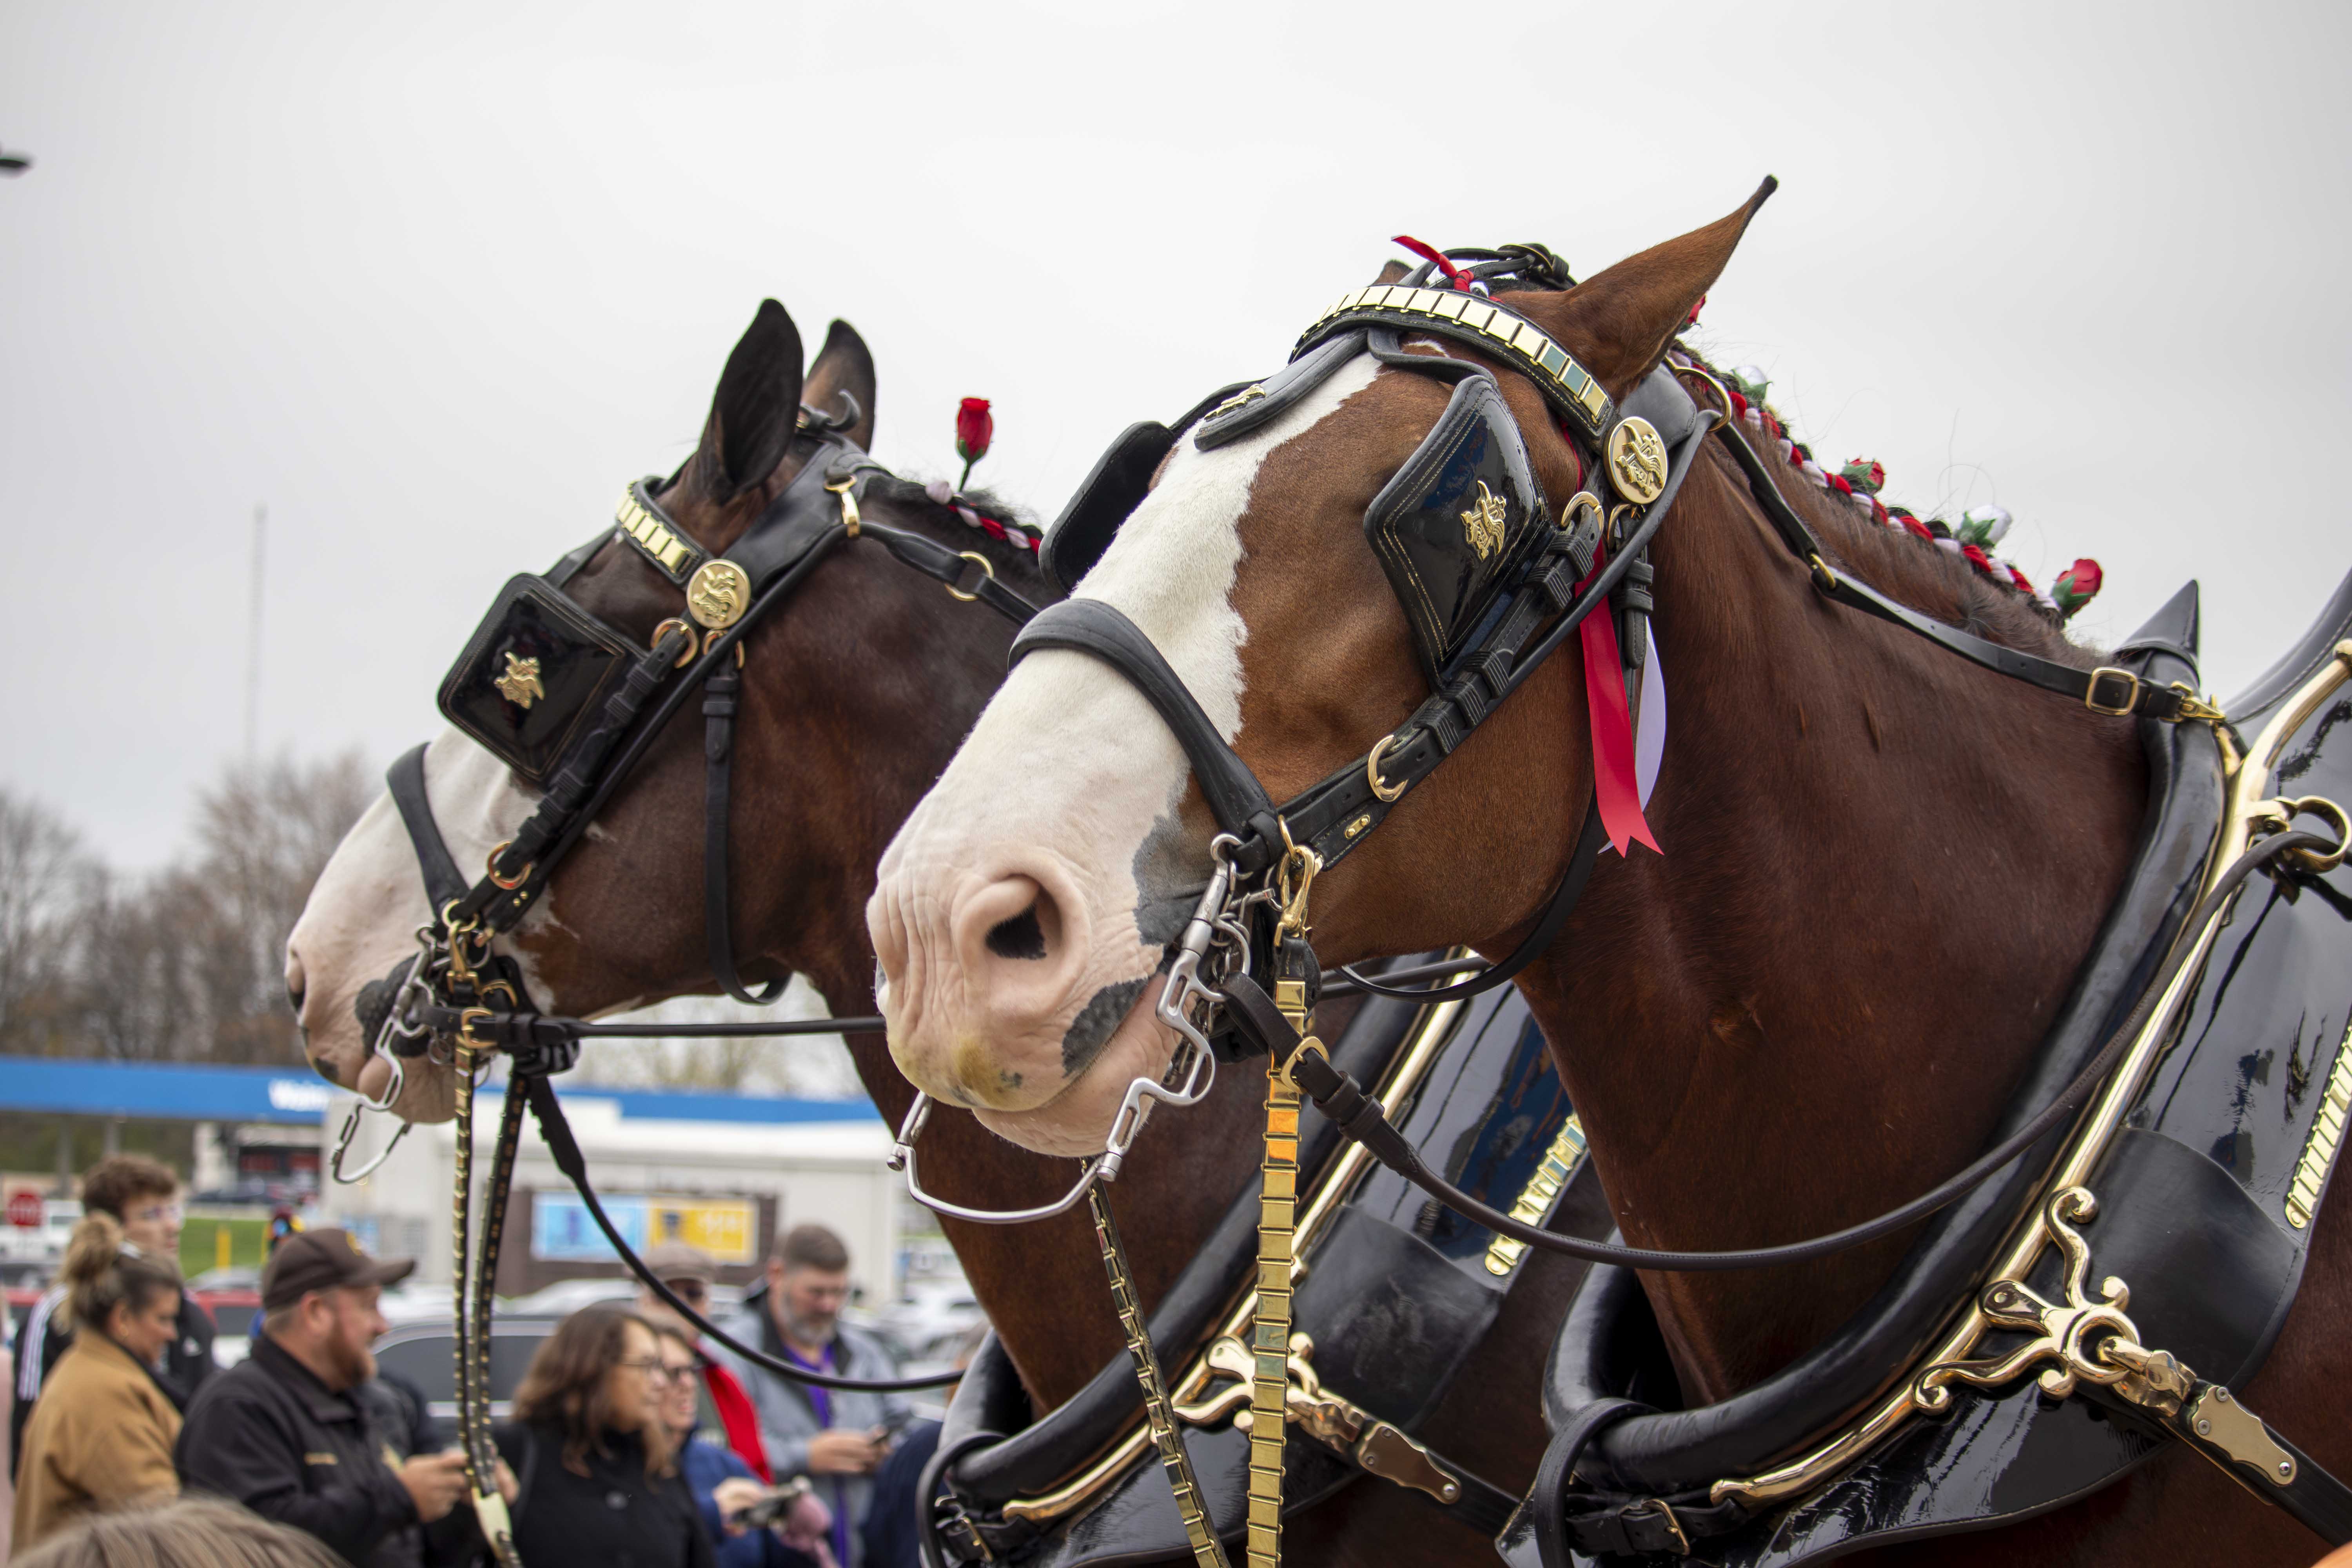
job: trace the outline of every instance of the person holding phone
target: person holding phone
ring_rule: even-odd
[[[840,1568],[866,1568],[862,1527],[873,1490],[873,1474],[914,1412],[902,1394],[822,1389],[772,1373],[718,1347],[710,1353],[727,1363],[753,1401],[765,1452],[777,1479],[807,1474],[833,1515],[830,1545]],[[804,1223],[781,1237],[767,1264],[766,1280],[748,1297],[741,1315],[721,1325],[732,1337],[794,1365],[843,1377],[884,1380],[897,1375],[896,1363],[880,1342],[838,1321],[850,1292],[849,1253],[839,1237],[824,1226]]]
[[[660,1395],[662,1419],[672,1438],[677,1465],[716,1548],[718,1568],[837,1568],[830,1550],[831,1515],[803,1476],[781,1488],[764,1484],[738,1454],[702,1434],[697,1388],[699,1356],[687,1331],[667,1319],[655,1319],[667,1380]]]

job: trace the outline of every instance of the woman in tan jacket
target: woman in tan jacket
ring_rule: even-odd
[[[175,1336],[181,1280],[173,1261],[124,1248],[121,1228],[112,1216],[94,1211],[80,1222],[68,1243],[62,1273],[77,1332],[51,1374],[24,1433],[14,1511],[13,1551],[21,1553],[87,1512],[137,1499],[177,1492],[172,1453],[182,1418],[151,1372]]]

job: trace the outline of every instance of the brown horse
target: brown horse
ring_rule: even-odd
[[[869,549],[845,545],[750,640],[736,764],[732,924],[746,979],[805,974],[838,1016],[869,1013],[874,970],[862,917],[883,846],[947,763],[1002,679],[1010,628],[994,615],[950,603],[933,582]],[[501,952],[518,963],[541,1011],[586,1017],[675,994],[713,992],[702,917],[702,735],[689,717],[661,736]],[[729,358],[699,447],[658,500],[688,537],[720,551],[789,484],[810,455],[793,432],[801,404],[828,410],[846,392],[864,415],[848,435],[862,446],[872,438],[876,373],[862,340],[838,321],[803,378],[801,338],[782,309],[768,301]],[[331,1081],[379,1094],[387,1070],[366,1045],[389,993],[382,979],[415,951],[412,932],[429,914],[414,850],[387,796],[354,827],[322,876],[289,946],[289,984],[314,1066]],[[1084,1209],[1037,1225],[1010,1228],[943,1222],[971,1283],[1040,1413],[1056,1407],[1125,1350]],[[1111,1195],[1146,1305],[1156,1302],[1255,1172],[1252,1075],[1231,1073],[1188,1121],[1167,1117],[1142,1139]],[[1582,1266],[1537,1258],[1423,1436],[1506,1487],[1524,1486],[1540,1431],[1534,1390],[1551,1328]],[[932,1117],[921,1151],[927,1185],[957,1203],[994,1209],[1036,1206],[1066,1190],[1075,1169],[986,1133],[971,1117],[946,1109]],[[490,755],[451,730],[428,752],[427,784],[436,816],[461,868],[477,868],[536,804]],[[1486,1548],[1393,1489],[1368,1481],[1319,1508],[1325,1543],[1303,1561],[1443,1561]],[[615,543],[593,557],[565,587],[586,609],[642,640],[679,608],[676,592]],[[914,486],[877,479],[863,503],[866,517],[990,553],[1000,577],[1035,601],[1052,595],[1028,553],[983,539]],[[876,1035],[849,1037],[859,1074],[884,1116],[896,1125],[913,1096]],[[448,1116],[449,1083],[413,1065],[400,1110],[421,1121]],[[1481,1400],[1508,1389],[1511,1417],[1497,1422]],[[1421,1557],[1382,1551],[1410,1534]]]
[[[1673,721],[1649,819],[1667,854],[1603,859],[1572,920],[1523,983],[1591,1139],[1592,1156],[1627,1241],[1650,1247],[1722,1250],[1809,1237],[1869,1218],[1979,1152],[2067,991],[2132,855],[2147,783],[2131,726],[1977,668],[1895,629],[1825,603],[1767,522],[1738,467],[1709,440],[1654,546],[1656,647],[1673,679]],[[1150,1015],[1167,907],[1187,903],[1207,877],[1211,816],[1174,740],[1127,679],[1085,654],[1048,649],[1025,659],[889,851],[869,914],[897,1059],[929,1093],[983,1107],[991,1125],[1035,1148],[1072,1149],[1090,1135],[1108,1089],[1166,1061],[1173,1038]],[[1150,637],[1276,801],[1307,787],[1394,731],[1429,693],[1402,608],[1361,530],[1368,505],[1428,435],[1448,399],[1444,383],[1357,358],[1275,421],[1209,451],[1181,440],[1079,592],[1116,605]],[[1581,654],[1572,639],[1313,890],[1314,942],[1325,965],[1461,942],[1500,956],[1526,932],[1566,861],[1594,788]],[[2310,1561],[2311,1536],[2191,1457],[2169,1453],[2085,1504],[1985,1539],[1894,1549],[1920,1561],[2000,1552],[2011,1561]],[[1758,1383],[1849,1317],[1901,1256],[1902,1238],[1767,1272],[1643,1276],[1687,1400],[1709,1402]],[[1755,205],[1560,291],[1512,294],[1512,303],[1622,399],[1657,365],[1745,232]],[[1843,571],[1979,636],[2084,668],[2099,662],[2012,591],[1992,587],[1954,557],[1857,520],[1800,483],[1790,494]],[[2352,1366],[2338,1315],[2352,1294],[2352,1232],[2339,1194],[2320,1215],[2299,1302],[2247,1401],[2338,1474],[2352,1464],[2352,1432],[2336,1393]],[[1582,489],[1581,462],[1524,375],[1496,374],[1548,496]],[[1028,958],[992,950],[985,933],[1018,916],[1048,937]],[[1475,359],[1456,344],[1407,337],[1407,351]]]

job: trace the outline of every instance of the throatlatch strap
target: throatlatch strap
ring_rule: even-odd
[[[737,970],[730,925],[729,861],[732,736],[742,684],[740,668],[724,665],[711,673],[705,683],[706,757],[705,909],[708,953],[714,977],[729,997],[752,1006],[769,1006],[782,994],[790,975],[777,977],[757,993],[746,989]]]

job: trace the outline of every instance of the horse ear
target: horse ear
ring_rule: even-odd
[[[1398,260],[1392,259],[1385,264],[1370,286],[1377,287],[1395,284],[1408,276],[1412,269],[1408,265]]]
[[[793,435],[801,396],[803,348],[796,327],[779,302],[763,300],[747,331],[730,353],[719,382],[710,413],[693,465],[699,489],[715,501],[723,503],[767,480],[785,455]]]
[[[856,405],[857,417],[843,433],[860,448],[870,450],[875,430],[876,374],[871,353],[861,336],[845,321],[832,321],[824,345],[810,367],[801,399],[821,415],[835,416],[845,411],[844,394]]]
[[[1777,179],[1768,176],[1744,205],[1718,221],[1618,262],[1562,295],[1513,294],[1508,302],[1564,342],[1613,397],[1622,397],[1657,364],[1675,336],[1722,272],[1755,213],[1777,187]]]

